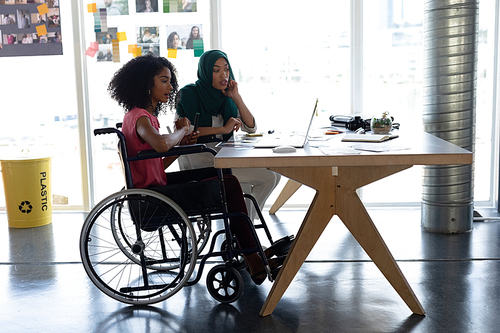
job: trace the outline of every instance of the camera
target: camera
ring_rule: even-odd
[[[340,115],[331,115],[330,119],[332,126],[340,127],[344,127],[351,131],[355,131],[360,128],[362,128],[366,131],[370,131],[370,125],[371,119],[363,119],[362,116],[356,115],[350,115],[346,116]]]
[[[360,128],[362,128],[366,131],[370,131],[370,119],[363,120],[360,116],[355,116],[352,120],[347,122],[345,125],[346,129],[347,129],[351,131],[355,131]]]

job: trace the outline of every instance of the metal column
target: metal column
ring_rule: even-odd
[[[478,1],[468,0],[428,0],[424,6],[424,35],[423,122],[425,131],[474,153],[475,133],[476,66],[477,60]],[[421,227],[427,231],[445,233],[458,233],[472,230],[473,212],[473,177],[474,165],[449,165],[445,166],[424,166]]]

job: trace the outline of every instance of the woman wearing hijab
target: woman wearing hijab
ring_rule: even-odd
[[[186,117],[194,123],[195,114],[200,113],[198,130],[200,137],[207,136],[215,136],[224,140],[228,140],[234,132],[240,129],[248,133],[255,133],[257,127],[254,117],[244,102],[239,92],[237,83],[234,78],[227,56],[224,52],[217,50],[211,50],[204,53],[200,58],[198,68],[198,80],[193,84],[189,84],[180,90],[180,100],[177,106],[177,117]],[[266,200],[279,182],[280,175],[264,168],[239,168],[232,171],[241,183],[246,183],[252,185],[252,194],[255,198],[261,211]],[[196,169],[214,166],[213,156],[209,154],[197,154],[197,156],[182,156],[179,163],[181,169]],[[251,219],[255,218],[255,212],[251,204],[249,206],[249,215]],[[213,149],[216,144],[212,144]]]

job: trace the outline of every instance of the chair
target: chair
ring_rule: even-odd
[[[207,275],[206,282],[209,293],[217,300],[223,303],[229,303],[238,299],[243,291],[243,280],[238,269],[241,265],[241,256],[246,253],[259,252],[269,278],[272,282],[271,271],[256,232],[254,228],[264,228],[271,244],[274,244],[265,223],[251,228],[258,247],[250,249],[238,249],[229,228],[229,218],[236,216],[244,216],[247,222],[253,225],[247,215],[228,213],[226,205],[223,174],[222,170],[216,170],[217,177],[209,181],[184,183],[170,186],[167,196],[149,189],[134,188],[130,168],[130,162],[138,160],[167,156],[208,152],[215,155],[215,151],[202,144],[176,147],[165,153],[150,151],[141,152],[136,156],[128,156],[125,137],[118,128],[104,128],[94,130],[94,135],[107,134],[116,134],[118,138],[118,146],[124,172],[126,184],[125,188],[103,199],[91,210],[83,225],[80,238],[80,253],[84,268],[90,279],[102,292],[119,301],[130,304],[145,305],[162,301],[172,296],[185,286],[196,284],[200,279],[208,258],[221,257],[224,262],[211,268]],[[223,220],[224,228],[214,233],[207,253],[202,255],[199,249],[208,244],[212,220]],[[224,240],[219,251],[215,251],[216,241],[222,235]],[[198,200],[192,198],[192,192],[201,195]],[[198,262],[199,264],[196,275],[192,276]],[[191,194],[188,201],[183,193]],[[262,222],[262,213],[258,210]]]

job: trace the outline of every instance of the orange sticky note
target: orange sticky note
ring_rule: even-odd
[[[45,25],[38,25],[40,26],[36,26],[37,34],[40,36],[45,35],[47,34],[47,30]]]
[[[47,4],[44,3],[38,6],[37,7],[38,11],[40,15],[43,15],[49,12]]]
[[[136,57],[140,56],[142,55],[142,51],[141,47],[136,47],[133,53],[133,56]]]
[[[97,8],[96,3],[91,3],[93,4],[88,4],[87,6],[89,14],[90,13],[95,13],[97,12]]]
[[[128,53],[134,53],[136,48],[137,48],[137,44],[131,44],[129,45],[128,46]]]
[[[127,40],[126,35],[126,33],[124,32],[117,32],[117,37],[118,41],[123,41]]]
[[[168,49],[167,57],[170,58],[176,58],[177,56],[177,49]]]

